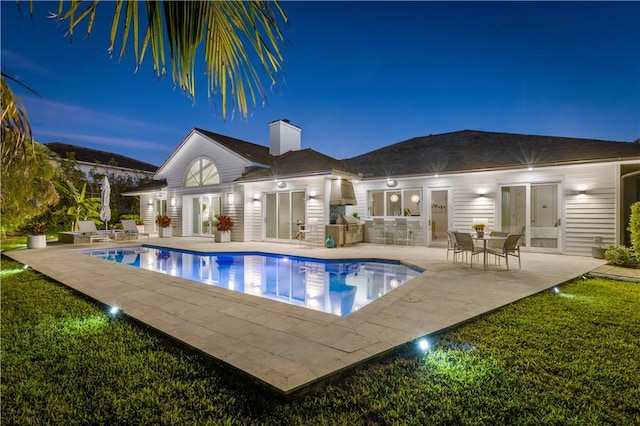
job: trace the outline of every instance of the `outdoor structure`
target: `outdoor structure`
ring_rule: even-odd
[[[625,242],[630,204],[640,198],[640,144],[636,143],[475,131],[469,130],[414,138],[345,160],[338,160],[308,148],[301,149],[301,129],[284,119],[269,123],[269,147],[194,128],[156,172],[153,183],[127,193],[141,197],[141,216],[148,222],[159,213],[172,216],[173,236],[214,236],[217,214],[229,215],[235,224],[230,237],[234,241],[297,242],[301,227],[311,219],[320,224],[321,240],[325,237],[325,227],[355,213],[364,226],[363,236],[366,241],[375,218],[384,220],[385,242],[427,246],[447,245],[447,230],[470,232],[472,223],[480,219],[489,229],[524,234],[523,251],[590,256],[594,237],[602,237],[604,244]],[[402,240],[398,235],[398,226],[402,227]]]

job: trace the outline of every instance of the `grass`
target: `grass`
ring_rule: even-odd
[[[111,319],[97,305],[32,270],[22,270],[20,264],[3,258],[1,267],[2,299],[1,360],[2,424],[239,424],[318,425],[327,424],[370,425],[442,424],[461,425],[487,424],[640,425],[640,284],[597,279],[580,280],[565,286],[560,293],[546,292],[515,303],[437,337],[428,353],[419,354],[410,349],[395,357],[372,363],[324,390],[296,400],[284,401],[254,385],[238,380],[204,358],[147,329],[125,319]]]

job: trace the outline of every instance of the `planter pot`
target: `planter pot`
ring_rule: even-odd
[[[484,231],[477,231],[477,237],[479,238],[483,238],[484,236]]]
[[[159,233],[161,238],[167,238],[172,236],[172,229],[171,227],[167,227],[165,228],[160,228],[160,232]]]
[[[230,234],[232,234],[228,231],[225,232],[217,231],[215,233],[216,242],[230,242]]]
[[[27,238],[27,248],[32,249],[45,248],[46,246],[46,235],[29,235]]]
[[[138,233],[145,233],[145,225],[136,225],[136,226]]]
[[[592,257],[598,259],[604,259],[605,257],[606,248],[596,247],[592,247]]]

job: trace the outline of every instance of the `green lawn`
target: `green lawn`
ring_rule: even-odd
[[[21,265],[3,257],[1,267],[2,325],[1,382],[2,424],[239,424],[316,425],[323,424],[368,425],[485,424],[640,425],[640,285],[599,279],[582,280],[566,285],[558,295],[547,291],[489,314],[434,339],[431,351],[423,355],[409,348],[399,356],[372,363],[319,392],[287,402],[216,367],[212,362],[127,319],[110,319],[100,307],[34,271],[21,269]]]

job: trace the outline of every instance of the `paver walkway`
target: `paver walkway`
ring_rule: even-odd
[[[584,257],[523,253],[522,268],[508,271],[504,267],[492,266],[487,270],[446,260],[446,250],[441,248],[412,247],[365,244],[335,249],[300,247],[296,244],[277,244],[257,242],[214,244],[209,238],[151,238],[150,244],[196,251],[258,251],[329,259],[346,258],[378,258],[398,260],[426,269],[423,274],[345,318],[231,291],[76,253],[97,246],[50,244],[46,249],[9,251],[6,255],[107,305],[119,305],[127,315],[183,342],[243,372],[260,382],[285,395],[304,390],[308,386],[330,377],[344,370],[413,342],[418,338],[437,332],[582,275],[603,265],[605,261]],[[124,247],[132,244],[120,242],[107,247]]]

